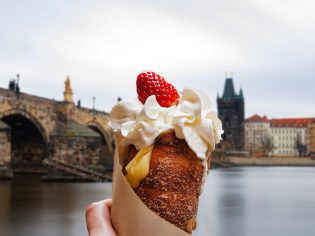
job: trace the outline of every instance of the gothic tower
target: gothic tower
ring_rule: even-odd
[[[217,99],[218,115],[222,122],[224,131],[223,138],[226,144],[226,148],[232,150],[242,150],[244,146],[244,98],[242,89],[240,89],[240,93],[236,94],[234,88],[233,79],[231,75],[230,77],[226,77],[223,94],[221,97],[218,95]]]

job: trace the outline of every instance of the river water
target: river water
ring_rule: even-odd
[[[199,219],[198,229],[194,232],[193,236],[310,236],[315,235],[315,168],[301,167],[242,167],[238,168],[218,169],[212,170],[207,180],[203,195],[201,196],[198,215]],[[0,181],[0,236],[82,236],[87,235],[85,223],[85,208],[89,203],[111,196],[111,183],[67,183],[41,182],[37,176],[22,176],[10,181]]]

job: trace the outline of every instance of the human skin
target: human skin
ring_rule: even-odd
[[[101,201],[92,203],[86,210],[86,222],[89,235],[90,236],[118,236],[113,228],[111,220],[110,213],[112,203],[112,199],[106,199]]]

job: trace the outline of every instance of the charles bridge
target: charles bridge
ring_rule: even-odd
[[[69,76],[65,82],[64,101],[57,101],[20,92],[18,85],[15,87],[10,81],[10,89],[0,88],[0,177],[11,177],[16,173],[41,173],[44,178],[51,179],[64,179],[105,180],[111,178],[105,174],[112,170],[114,149],[112,132],[109,126],[109,117],[107,113],[93,109],[84,108],[78,103],[77,105],[73,102],[71,86]]]

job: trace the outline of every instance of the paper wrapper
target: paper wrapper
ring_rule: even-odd
[[[126,179],[122,172],[122,167],[119,161],[119,152],[117,147],[116,149],[114,159],[113,186],[112,201],[111,216],[113,225],[116,231],[119,236],[162,236],[189,236],[190,234],[178,228],[165,220],[156,214],[147,207],[136,194]]]

